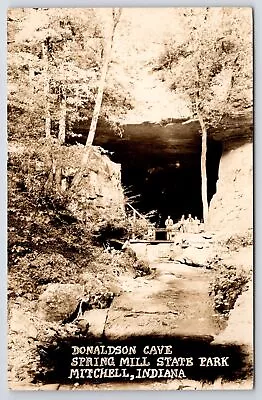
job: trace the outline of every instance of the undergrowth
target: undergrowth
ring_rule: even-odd
[[[232,265],[226,265],[222,263],[216,262],[214,277],[210,284],[210,291],[209,293],[213,300],[213,304],[214,308],[218,313],[228,316],[229,313],[233,308],[237,299],[242,293],[245,289],[246,285],[250,280],[251,276],[250,272],[243,269],[238,268]]]

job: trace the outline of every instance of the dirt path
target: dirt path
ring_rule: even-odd
[[[126,281],[126,290],[116,297],[108,310],[91,310],[91,314],[86,313],[85,317],[91,324],[91,329],[96,330],[99,338],[115,342],[131,338],[139,342],[152,338],[165,342],[171,340],[182,354],[197,357],[204,354],[212,354],[216,346],[210,345],[214,337],[222,330],[221,322],[215,314],[210,303],[209,286],[212,271],[204,268],[193,267],[177,262],[163,262],[152,264],[153,274],[149,276]],[[145,390],[188,390],[249,389],[252,385],[252,381],[224,379],[219,373],[211,376],[203,376],[197,371],[182,379],[169,379],[165,381],[160,380],[127,382],[102,382],[98,384],[94,382],[58,384],[47,384],[27,385],[27,389],[44,390],[128,390],[136,389]],[[235,348],[228,346],[217,346],[219,356],[224,350],[227,355]],[[93,327],[90,316],[93,315]],[[22,389],[20,384],[17,389]],[[232,371],[236,367],[232,366]]]
[[[104,338],[115,341],[132,338],[142,342],[145,337],[165,338],[163,343],[171,338],[181,352],[190,355],[199,356],[198,351],[202,355],[214,350],[209,344],[221,329],[221,322],[215,314],[210,303],[209,293],[209,282],[212,271],[201,268],[192,267],[176,262],[167,262],[153,264],[154,272],[152,276],[137,278],[133,283],[133,287],[127,282],[129,289],[114,300],[108,312],[104,328]],[[245,389],[251,386],[251,382],[223,380],[221,376],[215,374],[210,380],[201,377],[201,372],[198,377],[193,374],[183,379],[169,379],[165,381],[160,380],[136,382],[122,382],[87,383],[80,385],[59,385],[56,390],[124,390],[138,389],[143,390],[192,390]],[[223,349],[219,347],[218,354],[222,354]],[[227,348],[226,352],[231,350]]]
[[[162,336],[171,336],[175,335],[190,336],[212,336],[218,333],[219,329],[219,322],[212,309],[208,293],[210,276],[210,271],[203,268],[196,268],[174,262],[167,262],[154,264],[155,274],[151,277],[137,279],[135,291],[132,289],[128,292],[122,294],[113,301],[108,314],[105,327],[105,337],[109,339],[116,339],[147,335]],[[140,280],[141,286],[139,287],[138,280]]]

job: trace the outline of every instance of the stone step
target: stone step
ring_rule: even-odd
[[[184,316],[178,313],[176,310],[167,312],[132,312],[117,310],[110,310],[108,316],[105,327],[104,332],[105,337],[110,340],[125,339],[132,337],[154,336],[159,337],[166,336],[193,337],[208,337],[213,338],[212,333],[212,328],[207,318],[196,316],[185,320]]]

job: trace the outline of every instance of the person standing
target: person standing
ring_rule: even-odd
[[[155,240],[156,235],[155,230],[155,228],[153,227],[149,227],[148,232],[146,236],[147,239],[150,240]]]
[[[188,214],[187,223],[187,232],[189,233],[193,233],[194,229],[193,231],[193,221],[194,221],[191,215],[192,214]]]
[[[174,225],[173,221],[169,215],[165,222],[166,229],[167,235],[166,234],[167,240],[171,240],[172,236],[173,226]]]
[[[194,233],[199,233],[200,229],[200,220],[196,217],[195,216],[193,223],[194,221]]]
[[[185,215],[182,215],[182,216],[179,222],[179,231],[183,233],[185,232]]]

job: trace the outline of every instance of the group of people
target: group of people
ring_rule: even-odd
[[[193,218],[191,214],[190,215],[189,213],[187,218],[186,219],[184,214],[181,218],[178,222],[174,223],[173,219],[169,215],[165,221],[166,240],[173,240],[173,239],[177,232],[184,233],[200,233],[201,231],[201,221],[196,217]],[[159,230],[152,225],[148,229],[147,236],[146,234],[145,239],[150,240],[155,240],[156,238],[156,233]],[[162,227],[159,231],[163,231]]]
[[[199,219],[196,217],[192,218],[191,214],[188,214],[188,218],[185,218],[185,215],[182,215],[181,219],[175,224],[169,215],[167,219],[166,218],[165,224],[167,236],[167,240],[171,240],[172,236],[175,231],[178,231],[182,233],[199,233],[200,231],[200,227],[201,223]]]

